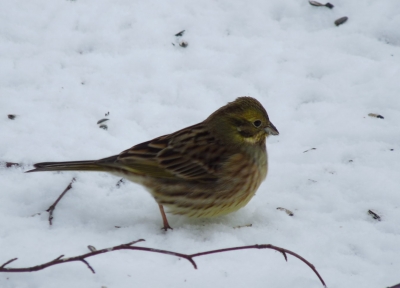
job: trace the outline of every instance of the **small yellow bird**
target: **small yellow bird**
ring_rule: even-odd
[[[80,171],[105,171],[124,177],[147,188],[158,204],[163,221],[163,230],[171,229],[166,217],[163,206],[167,207],[170,213],[195,217],[215,217],[233,212],[245,206],[253,196],[262,182],[266,177],[268,168],[266,146],[266,137],[270,135],[279,135],[278,131],[269,120],[266,110],[257,100],[251,97],[240,97],[211,114],[207,119],[200,123],[137,145],[114,156],[98,160],[62,162],[46,162],[34,164],[35,169],[26,172],[71,170]]]

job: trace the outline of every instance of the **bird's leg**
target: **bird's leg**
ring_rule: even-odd
[[[168,229],[172,229],[171,230],[174,228],[170,227],[170,226],[167,219],[166,214],[165,214],[163,206],[161,204],[157,204],[159,205],[160,212],[163,220],[163,226],[162,230],[163,228],[166,232]]]

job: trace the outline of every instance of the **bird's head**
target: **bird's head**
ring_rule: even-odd
[[[251,97],[240,97],[233,101],[222,107],[209,116],[207,120],[216,132],[235,143],[248,144],[264,144],[267,136],[272,135],[279,135],[279,133],[275,126],[270,121],[266,111],[259,101]]]

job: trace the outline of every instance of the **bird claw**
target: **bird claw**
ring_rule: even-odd
[[[160,229],[163,229],[164,231],[168,231],[168,229],[173,230],[173,228],[169,226],[169,224],[165,225],[163,225],[165,226]]]

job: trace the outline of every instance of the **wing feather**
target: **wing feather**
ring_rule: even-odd
[[[201,123],[176,132],[172,134],[162,136],[146,142],[136,145],[131,148],[124,151],[118,156],[116,162],[123,165],[130,166],[133,170],[137,169],[144,169],[148,175],[158,177],[165,177],[169,178],[174,177],[190,180],[209,181],[214,181],[218,178],[217,174],[222,162],[227,148],[223,145],[214,137],[210,133],[202,123]],[[151,171],[153,168],[156,175],[152,175]]]

